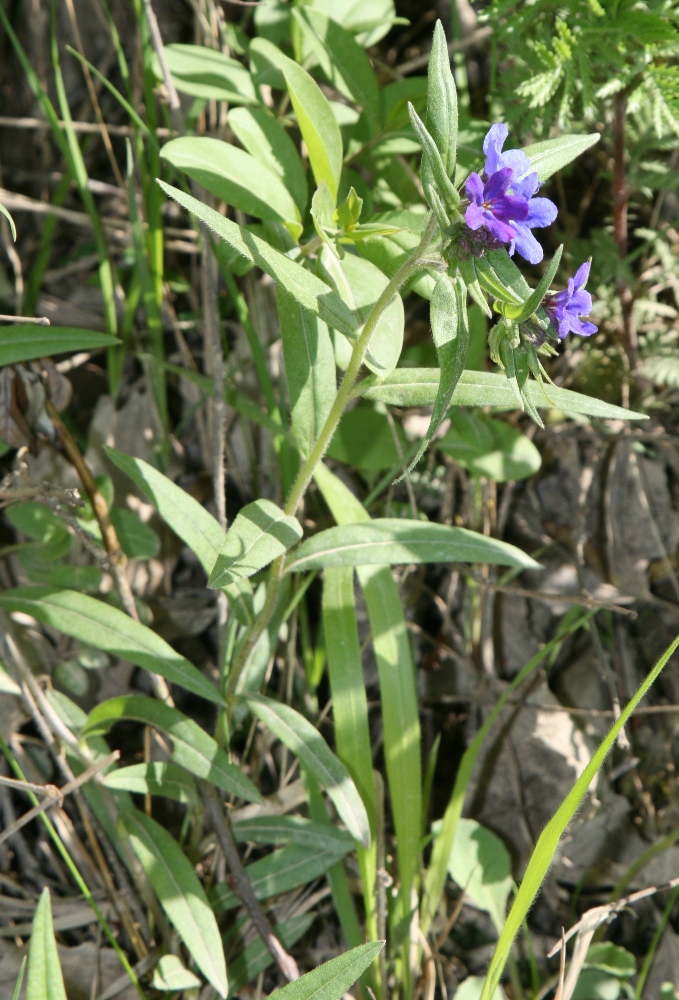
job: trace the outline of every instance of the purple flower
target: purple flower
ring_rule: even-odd
[[[558,332],[559,339],[564,339],[569,332],[582,336],[588,337],[597,332],[597,326],[579,317],[590,314],[592,307],[592,299],[590,293],[584,290],[589,276],[590,266],[590,261],[582,264],[573,278],[569,278],[567,289],[547,296],[543,301],[543,305],[547,312],[553,325]]]
[[[485,182],[478,174],[472,173],[467,180],[466,191],[470,204],[465,215],[467,225],[473,230],[485,225],[494,237],[510,244],[509,254],[513,255],[515,249],[532,264],[540,262],[543,256],[543,249],[530,230],[547,226],[556,218],[557,208],[549,199],[533,197],[539,188],[538,174],[531,169],[530,159],[520,150],[501,151],[508,134],[507,126],[495,123],[485,137],[483,148],[486,158],[484,173]]]

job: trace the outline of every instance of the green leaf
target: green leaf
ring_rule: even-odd
[[[8,210],[0,202],[0,212],[7,220],[10,226],[13,241],[16,242],[16,228],[12,217]]]
[[[17,979],[13,991],[11,1000],[20,1000],[20,996],[27,962],[27,956],[24,956],[22,960]]]
[[[524,568],[536,568],[539,564],[515,546],[467,529],[415,520],[396,518],[382,518],[363,522],[333,527],[320,532],[304,541],[287,560],[285,572],[293,573],[328,567],[382,565],[440,562],[474,562],[516,566]]]
[[[595,968],[619,978],[627,978],[635,974],[637,970],[636,958],[624,948],[607,941],[590,945],[585,961],[585,967]]]
[[[425,194],[433,209],[432,192],[442,199],[448,211],[454,212],[459,202],[459,194],[447,173],[439,150],[434,140],[412,105],[409,104],[410,119],[419,141],[423,149],[423,160],[428,166],[423,175],[423,183],[426,183],[427,172],[433,179],[425,188]]]
[[[303,455],[309,454],[328,416],[336,396],[336,374],[334,352],[327,324],[301,307],[298,302],[280,286],[277,291],[278,313],[280,324],[286,377],[290,402],[293,432]]]
[[[321,823],[298,816],[284,816],[262,816],[233,822],[232,831],[236,840],[260,844],[291,844],[311,850],[319,849],[338,850],[344,847],[347,852],[354,849],[354,841],[349,833],[328,823]]]
[[[166,954],[161,957],[153,973],[152,986],[157,991],[177,991],[187,989],[200,988],[202,984],[201,980],[184,967],[180,959],[175,954]]]
[[[524,147],[523,152],[528,156],[532,167],[537,173],[541,182],[545,181],[600,140],[599,132],[586,135],[564,134],[555,139],[547,140]]]
[[[440,371],[439,386],[428,429],[415,456],[401,478],[408,474],[421,458],[444,418],[458,382],[465,368],[469,344],[469,329],[466,302],[466,288],[462,282],[446,274],[439,277],[432,296],[430,311],[432,335],[436,348]]]
[[[83,731],[83,736],[105,734],[115,722],[122,720],[134,720],[161,730],[171,737],[173,742],[172,760],[194,775],[248,801],[261,802],[262,798],[258,790],[239,768],[230,762],[224,750],[195,722],[174,708],[148,697],[129,695],[110,699],[96,706],[89,715]]]
[[[664,653],[644,680],[612,726],[568,794],[543,830],[534,849],[495,950],[485,981],[482,1000],[488,1000],[499,983],[515,937],[521,927],[536,896],[552,861],[562,835],[578,809],[590,785],[623,728],[640,702],[658,678],[666,664],[679,645],[679,636]]]
[[[539,306],[550,287],[561,259],[563,249],[563,245],[560,245],[553,257],[548,268],[539,283],[522,305],[505,305],[502,309],[503,314],[519,323],[531,316]]]
[[[283,68],[284,77],[300,130],[308,151],[309,160],[318,186],[324,179],[336,200],[342,168],[343,150],[340,130],[329,103],[312,77],[300,66],[287,58]]]
[[[67,1000],[54,934],[49,891],[46,887],[42,893],[34,915],[29,954],[26,1000]]]
[[[261,107],[239,107],[229,111],[229,125],[234,134],[249,153],[280,176],[285,186],[292,196],[300,212],[304,212],[308,201],[308,184],[301,158],[291,137],[269,110]]]
[[[458,986],[455,996],[456,1000],[480,1000],[483,989],[484,981],[483,977],[477,976],[469,976]],[[499,985],[494,991],[492,1000],[505,1000],[505,994]]]
[[[294,845],[286,846],[247,866],[245,870],[252,889],[257,899],[266,899],[308,884],[323,875],[349,852],[350,846],[346,844],[339,845],[335,844],[315,850]],[[226,884],[220,884],[212,889],[208,895],[216,914],[239,907],[242,903]]]
[[[216,920],[194,868],[170,833],[160,824],[137,810],[122,814],[122,819],[133,847],[153,887],[168,918],[175,928],[201,972],[222,998],[227,996],[228,986],[225,960],[221,938]]]
[[[105,453],[152,501],[163,519],[194,553],[208,576],[212,572],[226,535],[217,521],[200,503],[153,467],[144,461],[125,454],[109,447]],[[249,624],[253,620],[251,587],[247,581],[241,581],[238,585],[224,588],[238,619],[243,624]]]
[[[133,559],[148,559],[157,555],[160,549],[160,540],[155,532],[151,527],[140,520],[138,516],[131,511],[124,508],[112,508],[110,512],[110,518],[119,540],[121,548],[127,557]]]
[[[259,695],[248,695],[244,699],[252,713],[264,723],[299,760],[302,765],[310,772],[332,800],[338,813],[355,840],[367,847],[370,845],[370,829],[365,807],[346,768],[331,750],[318,730],[303,716],[290,707]]]
[[[259,100],[250,74],[247,69],[235,60],[226,56],[219,50],[202,46],[187,44],[169,44],[164,47],[165,56],[177,91],[208,100],[222,100],[234,104],[259,104]],[[156,76],[162,81],[162,73],[156,59]]]
[[[365,51],[355,40],[353,35],[333,18],[310,6],[293,8],[292,17],[301,30],[323,73],[336,90],[353,101],[365,111],[372,131],[376,131],[379,117],[379,90],[376,77]]]
[[[117,339],[109,335],[95,331],[69,327],[47,327],[29,324],[3,325],[0,335],[0,368],[23,361],[75,351],[94,351],[104,348],[109,348],[119,343]]]
[[[457,411],[450,414],[451,428],[436,444],[437,448],[452,456],[457,463],[475,475],[484,476],[498,482],[526,479],[539,470],[542,461],[540,453],[530,439],[506,422],[473,412]]]
[[[303,531],[296,518],[286,514],[271,501],[260,499],[242,508],[226,535],[208,582],[208,587],[217,588],[234,583],[244,577],[249,577],[267,565],[293,545],[302,537]]]
[[[163,639],[146,626],[132,619],[117,608],[87,595],[72,591],[38,586],[29,586],[5,591],[0,594],[0,607],[8,611],[20,611],[66,634],[160,675],[166,679],[216,704],[223,705],[223,700],[214,686],[192,663],[178,653]]]
[[[286,86],[283,67],[288,57],[269,39],[259,36],[252,39],[248,48],[248,54],[250,65],[257,86],[268,86],[274,89],[284,90]],[[258,8],[259,12],[265,8]]]
[[[71,545],[71,536],[66,526],[56,513],[44,504],[34,502],[20,502],[9,507],[5,513],[7,520],[16,528],[29,538],[40,543],[39,554],[41,558],[55,560],[69,552]]]
[[[358,385],[355,394],[367,399],[380,401],[394,406],[413,407],[432,406],[436,399],[439,382],[439,369],[399,368],[381,381],[371,376]],[[524,392],[535,407],[542,409],[556,408],[567,413],[578,413],[602,419],[623,420],[646,420],[649,416],[562,388],[551,385],[545,386],[530,380],[524,387]],[[491,406],[506,409],[516,409],[516,400],[512,388],[504,374],[487,372],[465,371],[461,376],[451,400],[451,404],[466,406]]]
[[[457,824],[453,846],[449,856],[448,869],[451,877],[465,892],[465,897],[473,904],[489,913],[499,934],[502,930],[505,920],[507,902],[513,887],[510,854],[498,836],[474,820],[461,818]]]
[[[333,290],[299,264],[292,260],[246,229],[229,220],[191,196],[159,180],[159,184],[166,193],[211,228],[218,236],[226,241],[241,257],[257,266],[285,288],[301,305],[321,318],[331,327],[338,330],[351,339],[355,339],[359,323],[351,311]]]
[[[243,949],[239,951],[238,956],[229,964],[229,997],[234,997],[242,987],[256,979],[259,974],[267,969],[274,961],[265,943],[261,937],[257,937]],[[301,914],[286,920],[281,924],[275,925],[273,929],[276,937],[284,948],[289,951],[309,929],[315,920],[316,914],[312,912]]]
[[[221,140],[207,137],[185,136],[170,141],[162,148],[161,157],[202,185],[219,199],[250,215],[263,219],[283,222],[295,240],[301,235],[302,229],[300,211],[279,175],[249,153]]]
[[[346,254],[340,261],[324,245],[318,259],[318,270],[362,323],[366,321],[375,304],[388,284],[388,279],[381,271],[367,260],[352,254]],[[396,293],[380,317],[374,331],[366,354],[365,363],[369,369],[381,377],[388,375],[396,366],[402,349],[404,332],[404,312],[402,298]]]
[[[104,777],[103,782],[109,789],[145,795],[159,795],[195,807],[199,804],[195,783],[182,766],[169,762],[153,762],[132,765],[113,770]]]
[[[384,942],[378,941],[359,946],[324,964],[277,991],[281,1000],[334,1000],[340,1000],[347,991],[370,965],[382,949]]]
[[[454,180],[455,176],[458,123],[458,108],[456,86],[450,67],[450,58],[445,34],[441,21],[438,19],[435,26],[428,69],[427,102],[426,126],[434,142],[439,151],[444,169],[448,177]],[[434,183],[434,176],[428,163],[423,169],[423,181],[425,185]]]
[[[369,406],[359,406],[345,412],[341,419],[328,450],[328,454],[335,459],[349,464],[352,468],[369,471],[378,471],[398,466],[408,446],[408,441],[400,425],[394,421],[393,427],[385,414]]]

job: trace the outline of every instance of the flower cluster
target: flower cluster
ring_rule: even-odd
[[[597,332],[597,326],[579,317],[590,314],[592,307],[592,301],[590,293],[584,290],[589,276],[590,261],[582,264],[573,278],[569,278],[567,289],[544,297],[543,305],[553,325],[558,333],[559,339],[564,339],[569,332],[582,336],[588,337]]]

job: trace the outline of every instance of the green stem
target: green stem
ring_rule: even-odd
[[[331,410],[311,452],[300,467],[284,509],[287,515],[294,515],[308,487],[318,463],[322,460],[335,432],[345,408],[349,401],[372,336],[380,319],[393,297],[415,272],[422,266],[420,259],[431,243],[436,227],[436,217],[430,213],[420,244],[392,277],[374,305],[360,334],[353,346],[352,355]],[[227,681],[225,693],[227,700],[232,698],[243,670],[256,643],[267,626],[274,608],[283,575],[285,557],[281,556],[272,563],[265,604],[259,616],[244,639]]]

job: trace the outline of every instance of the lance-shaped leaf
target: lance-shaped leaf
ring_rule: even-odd
[[[158,729],[170,736],[173,742],[172,759],[194,775],[248,801],[261,802],[262,798],[258,790],[239,768],[230,762],[225,752],[207,732],[193,721],[175,708],[148,697],[131,695],[110,699],[96,706],[89,715],[82,732],[83,736],[105,734],[114,723],[123,720],[133,720]]]
[[[492,312],[484,295],[478,277],[474,258],[467,259],[458,261],[457,266],[470,296],[488,318],[492,318]]]
[[[236,997],[243,986],[256,980],[259,974],[273,964],[274,960],[262,937],[257,937],[244,948],[240,948],[236,957],[229,962],[229,971],[230,997]],[[316,917],[316,913],[312,911],[285,920],[273,928],[275,936],[286,950],[290,950],[312,925]]]
[[[442,22],[438,20],[435,27],[428,70],[426,126],[440,153],[443,167],[448,177],[454,181],[455,173],[458,124],[458,106],[455,82],[450,67],[450,58]],[[425,186],[434,182],[434,176],[428,160],[423,163],[422,170],[423,182]]]
[[[384,942],[378,941],[359,946],[329,961],[279,990],[280,1000],[333,1000],[340,1000],[347,991],[370,965],[382,949]]]
[[[208,582],[208,587],[217,588],[234,583],[242,578],[251,576],[282,554],[302,537],[303,531],[296,518],[286,514],[271,501],[261,499],[246,506],[240,511],[226,535]]]
[[[230,245],[241,257],[260,268],[282,286],[305,308],[316,314],[330,326],[351,339],[355,339],[359,324],[357,319],[346,305],[330,287],[303,267],[255,235],[179,189],[158,180],[159,185],[166,193],[203,222]]]
[[[327,793],[333,802],[339,815],[354,838],[366,847],[370,845],[370,831],[367,813],[359,794],[346,768],[331,750],[318,730],[303,716],[288,706],[259,695],[251,695],[244,699],[252,713],[263,722],[300,761]]]
[[[238,139],[249,153],[278,174],[295,201],[300,211],[303,212],[308,202],[308,189],[307,180],[301,158],[293,141],[288,133],[270,111],[265,108],[239,107],[229,111],[229,126]]]
[[[371,375],[356,387],[355,395],[401,407],[420,407],[433,405],[437,397],[440,374],[437,368],[399,368],[382,381]],[[546,386],[531,380],[525,386],[526,397],[539,409],[558,409],[567,413],[575,413],[603,419],[622,420],[646,420],[648,415],[623,408],[583,394],[551,385]],[[451,405],[474,406],[490,406],[507,409],[516,408],[516,396],[503,373],[472,371],[467,370],[462,374],[451,400]]]
[[[180,92],[208,100],[220,100],[227,101],[231,104],[258,104],[259,100],[251,75],[241,63],[227,56],[217,49],[199,45],[175,43],[164,46],[164,54],[175,85]],[[162,81],[162,73],[160,65],[156,63],[156,74]]]
[[[560,244],[547,270],[534,290],[522,305],[505,304],[501,310],[505,316],[519,323],[524,321],[535,312],[549,289],[560,262],[564,246]]]
[[[294,239],[298,239],[302,230],[300,211],[279,175],[249,153],[221,140],[203,136],[183,136],[170,141],[162,148],[161,157],[199,183],[219,199],[246,213],[266,220],[283,221]]]
[[[278,845],[289,844],[308,849],[343,849],[347,852],[354,849],[354,840],[348,832],[332,825],[328,822],[318,822],[298,816],[288,816],[267,815],[233,821],[232,830],[235,840],[260,844],[274,844]]]
[[[171,762],[151,762],[117,768],[104,776],[103,783],[112,790],[125,791],[142,795],[154,795],[161,796],[196,807],[199,803],[195,782],[183,767]]]
[[[599,133],[584,135],[578,135],[568,134],[549,140],[530,145],[522,150],[531,162],[531,166],[537,173],[542,183],[584,152],[601,139]]]
[[[459,195],[447,173],[440,153],[434,140],[417,113],[413,105],[409,103],[408,108],[412,125],[423,148],[423,154],[427,161],[433,180],[433,186],[449,210],[454,211],[459,203]]]
[[[0,368],[23,361],[75,351],[92,351],[113,346],[119,343],[117,339],[109,335],[95,331],[68,327],[48,327],[30,324],[3,325],[0,340]]]
[[[128,475],[139,489],[149,497],[163,519],[194,553],[208,576],[213,569],[225,537],[225,532],[215,518],[195,499],[152,466],[142,460],[108,447],[106,453],[119,469]],[[243,625],[251,624],[254,619],[252,588],[246,579],[224,589],[236,616]]]
[[[444,274],[439,277],[431,299],[430,314],[433,340],[436,348],[440,371],[439,387],[429,426],[416,455],[401,478],[408,474],[420,459],[443,420],[458,382],[466,365],[469,343],[469,331],[466,302],[466,286],[459,280]]]
[[[123,813],[121,818],[135,852],[159,899],[165,913],[177,931],[199,969],[221,997],[226,997],[228,990],[227,974],[222,942],[215,917],[193,866],[170,833],[160,824],[137,810]]]
[[[474,562],[535,568],[538,564],[517,547],[467,529],[409,519],[381,518],[373,520],[333,527],[314,535],[299,546],[286,565],[286,572],[299,572],[328,567],[445,562]]]
[[[216,704],[223,704],[223,700],[214,686],[192,663],[178,653],[162,638],[146,626],[134,620],[115,607],[87,595],[73,591],[39,586],[29,586],[6,591],[0,595],[0,607],[8,611],[20,611],[83,642],[103,650],[153,672]]]
[[[311,76],[298,64],[287,58],[282,67],[285,80],[300,130],[308,151],[309,160],[318,186],[324,179],[336,200],[342,168],[343,150],[341,133],[329,102]]]
[[[67,1000],[54,933],[49,890],[45,888],[42,893],[33,920],[29,956],[26,1000]]]

